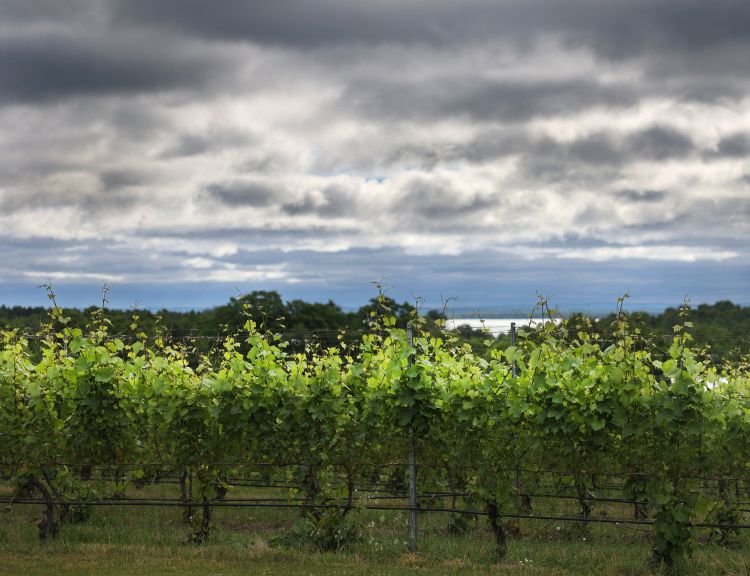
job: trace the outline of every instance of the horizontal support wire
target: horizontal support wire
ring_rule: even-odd
[[[28,505],[113,506],[122,506],[193,507],[206,504],[212,507],[253,508],[319,509],[334,509],[345,510],[352,507],[338,504],[306,504],[258,502],[194,501],[189,502],[173,501],[154,502],[148,501],[114,500],[75,501],[32,499],[18,499],[0,498],[0,503]],[[642,520],[623,518],[614,518],[521,514],[513,512],[499,512],[498,515],[503,518],[584,523],[596,523],[621,525],[655,525],[655,520]],[[365,505],[356,507],[360,509],[386,511],[407,511],[445,513],[479,516],[489,516],[488,512],[479,510],[427,507]],[[686,526],[697,528],[745,529],[750,529],[750,524],[714,523],[693,523]]]
[[[203,462],[185,463],[151,462],[116,462],[105,464],[97,464],[89,462],[54,461],[41,464],[40,468],[64,467],[73,469],[80,468],[88,468],[96,470],[121,471],[160,468],[166,470],[185,470],[192,467],[205,466],[241,469],[262,468],[286,468],[297,467],[304,468],[313,467],[321,469],[328,467],[351,468],[351,463],[336,462],[316,463],[294,462],[236,462],[228,461],[207,463]],[[500,472],[532,474],[536,475],[545,474],[567,478],[578,478],[592,476],[627,479],[636,477],[653,478],[653,473],[644,472],[588,470],[584,471],[559,470],[540,468],[529,468],[509,466],[496,466],[484,472],[495,474]],[[750,477],[731,475],[686,475],[680,477],[680,480],[743,482],[750,483]],[[408,465],[406,459],[382,463],[359,462],[355,465],[361,468],[377,470]],[[420,468],[479,471],[481,467],[465,465],[457,466],[426,462],[420,464]],[[0,466],[15,467],[24,464],[19,462],[0,462]],[[397,436],[393,437],[380,437],[404,440],[408,438]]]

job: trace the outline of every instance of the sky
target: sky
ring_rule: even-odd
[[[563,311],[613,310],[618,296],[628,291],[632,308],[655,310],[680,304],[686,295],[695,303],[727,299],[750,305],[750,3],[745,0],[413,0],[276,0],[269,2],[238,0],[0,0],[0,304],[46,304],[42,283],[51,282],[64,306],[97,305],[102,284],[111,282],[111,306],[185,309],[209,307],[251,290],[278,290],[285,299],[334,300],[346,307],[360,306],[376,294],[374,282],[381,282],[397,301],[423,299],[429,307],[449,298],[456,308],[525,313],[542,293]]]

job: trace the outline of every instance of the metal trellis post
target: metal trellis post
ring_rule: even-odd
[[[410,535],[409,548],[412,552],[416,552],[417,548],[417,489],[416,446],[413,425],[410,424],[408,432],[410,449],[409,460],[409,508],[410,506],[409,521]],[[413,347],[413,328],[410,322],[407,326],[407,335],[409,347]],[[410,364],[414,361],[410,357]]]
[[[511,346],[516,346],[516,322],[511,322],[510,328],[510,332]],[[515,379],[517,375],[516,360],[515,362],[515,358],[512,362],[512,377]]]

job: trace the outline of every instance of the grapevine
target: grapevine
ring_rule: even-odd
[[[55,305],[41,352],[35,356],[25,336],[9,331],[0,336],[0,468],[19,491],[38,491],[48,504],[39,523],[39,538],[52,538],[71,514],[64,503],[117,497],[124,485],[141,482],[155,470],[179,478],[182,502],[200,509],[201,517],[191,536],[198,544],[210,537],[212,506],[226,497],[235,471],[245,463],[290,463],[311,523],[320,532],[353,509],[356,489],[383,473],[377,464],[403,463],[406,430],[413,429],[424,478],[461,489],[450,510],[480,503],[490,520],[500,557],[507,551],[508,524],[504,517],[533,515],[532,498],[522,490],[534,487],[533,469],[559,471],[579,502],[583,530],[592,516],[600,470],[626,479],[624,488],[634,501],[634,520],[654,522],[652,563],[672,567],[690,555],[697,524],[736,524],[738,516],[734,485],[748,471],[747,442],[750,435],[750,381],[746,365],[710,366],[691,347],[690,324],[684,316],[666,353],[654,350],[620,317],[613,342],[601,344],[594,333],[548,324],[506,350],[491,349],[485,358],[451,337],[431,332],[415,317],[413,343],[391,317],[375,318],[372,331],[355,343],[341,338],[337,345],[289,351],[277,335],[263,332],[249,319],[240,332],[227,337],[213,354],[196,356],[183,344],[167,344],[161,337],[150,343],[134,324],[131,336],[110,336],[104,315],[95,315],[87,330],[70,329]],[[85,482],[97,475],[116,479],[114,493],[105,493]],[[699,478],[720,478],[717,493],[705,493]],[[391,467],[392,480],[397,488],[403,468]],[[719,529],[719,540],[731,537],[730,527]],[[333,516],[327,511],[344,502]],[[329,481],[344,478],[343,486]]]

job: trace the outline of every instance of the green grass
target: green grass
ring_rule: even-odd
[[[430,576],[476,574],[603,575],[631,575],[650,574],[647,564],[650,548],[648,530],[594,523],[583,531],[575,525],[526,520],[519,524],[520,534],[509,541],[508,555],[501,563],[494,563],[492,536],[482,519],[475,521],[462,536],[448,536],[446,528],[447,516],[435,513],[421,513],[419,553],[407,552],[407,518],[404,512],[356,511],[362,534],[361,541],[335,553],[319,553],[308,546],[286,547],[277,543],[280,535],[288,534],[299,514],[294,510],[216,508],[214,512],[214,530],[205,546],[186,544],[191,528],[182,521],[180,508],[97,507],[87,522],[62,525],[57,539],[39,544],[34,521],[41,516],[41,507],[17,505],[0,513],[0,575],[59,575],[144,576],[168,574],[229,576],[242,574],[381,575],[425,574]],[[700,541],[685,573],[693,575],[748,575],[750,542],[745,534],[736,548],[727,548]],[[574,512],[573,502],[544,503],[546,513]],[[138,495],[173,495],[174,487],[145,487]],[[625,512],[613,506],[594,510],[598,514],[621,515]],[[232,491],[232,498],[259,494],[258,489]]]

